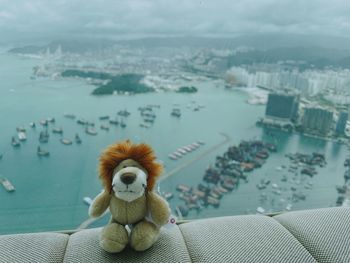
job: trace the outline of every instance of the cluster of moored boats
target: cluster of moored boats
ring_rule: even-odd
[[[196,150],[197,149],[201,146],[205,144],[203,141],[198,141],[187,145],[180,147],[175,151],[168,155],[168,157],[172,160],[177,160],[190,153]]]
[[[336,188],[338,192],[339,195],[337,199],[336,204],[339,206],[350,206],[350,157],[349,157],[345,160],[344,165],[346,168],[346,170],[344,174],[344,184],[341,186],[337,186]]]
[[[311,154],[298,153],[292,154],[286,154],[286,155],[294,165],[293,165],[288,169],[292,172],[294,171],[299,167],[301,167],[301,174],[304,174],[312,177],[313,176],[317,174],[317,172],[315,166],[324,167],[327,163],[324,154],[314,152]]]
[[[323,167],[327,164],[324,154],[314,152],[313,154],[298,153],[285,155],[290,161],[290,165],[282,165],[275,168],[281,173],[281,185],[272,182],[267,178],[262,178],[256,186],[259,190],[264,190],[260,196],[260,202],[264,204],[269,201],[271,206],[275,205],[279,206],[277,210],[291,210],[294,203],[305,200],[307,195],[303,192],[302,187],[306,190],[312,189],[313,185],[309,178],[317,174],[316,166]],[[258,207],[257,212],[265,211],[264,207]],[[266,189],[270,190],[271,196],[267,195]],[[281,196],[283,193],[283,197],[276,198],[277,196]]]
[[[182,184],[178,185],[176,190],[180,192],[179,198],[186,203],[183,205],[178,205],[176,209],[179,216],[187,216],[190,210],[200,210],[204,207],[210,206],[219,207],[221,198],[226,194],[234,190],[238,185],[240,179],[247,179],[245,172],[249,172],[256,168],[261,167],[270,153],[276,151],[276,145],[264,142],[255,140],[253,141],[243,141],[237,146],[232,146],[221,156],[217,156],[214,165],[207,168],[203,177],[203,182],[198,184],[196,187],[192,187]]]
[[[142,119],[142,121],[139,125],[140,127],[145,128],[151,128],[157,116],[156,117],[155,109],[159,109],[160,107],[160,105],[151,104],[143,107],[139,107],[138,110]]]

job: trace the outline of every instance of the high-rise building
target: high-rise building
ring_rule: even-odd
[[[324,135],[328,134],[332,126],[333,122],[333,112],[327,109],[319,107],[310,107],[304,109],[304,112],[302,120],[302,125],[305,130],[309,132],[319,133],[320,134]]]
[[[341,135],[345,133],[346,126],[348,118],[348,111],[341,111],[339,114],[338,120],[336,125],[336,129],[335,130],[336,134]]]
[[[299,97],[300,96],[283,93],[270,93],[268,96],[268,100],[265,113],[266,117],[275,118],[288,121],[296,121],[298,116],[299,104]]]

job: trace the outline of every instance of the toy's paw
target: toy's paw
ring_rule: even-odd
[[[128,235],[127,231],[124,226],[121,225],[116,223],[112,223],[106,226],[105,226],[101,232],[100,241],[100,246],[106,251],[112,253],[116,253],[121,251],[124,249],[128,242]]]
[[[132,231],[131,234],[131,247],[135,249],[137,251],[142,251],[146,250],[152,246],[157,240],[159,235],[159,228],[157,227],[152,223],[148,222],[144,220],[136,225]]]

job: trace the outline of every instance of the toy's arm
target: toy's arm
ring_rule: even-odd
[[[105,191],[104,191],[97,195],[91,204],[89,208],[89,216],[92,217],[98,217],[102,215],[105,212],[109,205],[110,204],[111,194],[110,194]]]
[[[168,221],[170,214],[170,209],[167,202],[161,197],[157,194],[153,192],[148,192],[147,199],[147,203],[152,219],[154,223],[160,226],[166,224]]]

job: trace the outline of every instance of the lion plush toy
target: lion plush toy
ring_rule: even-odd
[[[89,210],[90,217],[99,217],[109,208],[111,214],[111,218],[108,224],[102,229],[100,237],[100,245],[106,252],[115,253],[122,251],[129,242],[131,247],[137,251],[143,251],[149,248],[157,241],[160,231],[160,227],[168,222],[170,214],[170,210],[167,202],[156,193],[153,190],[156,180],[160,175],[162,170],[162,166],[156,162],[156,158],[152,149],[148,144],[133,144],[129,140],[109,146],[100,156],[99,175],[105,189],[93,200]],[[127,224],[131,230],[130,237],[126,228]]]

